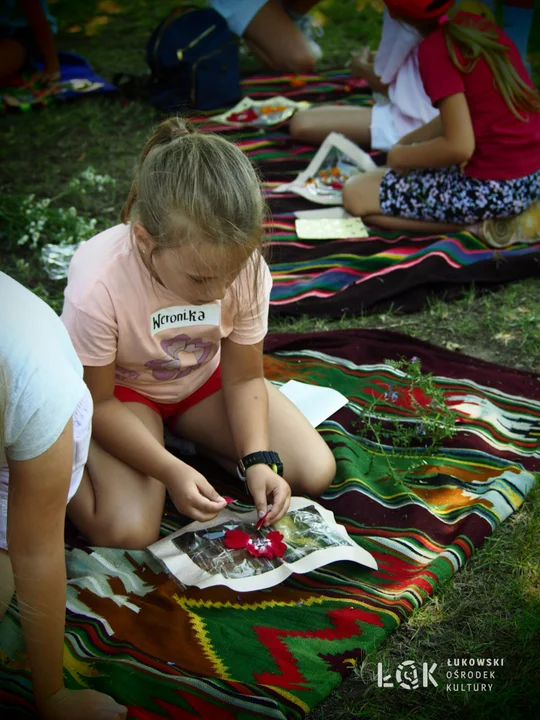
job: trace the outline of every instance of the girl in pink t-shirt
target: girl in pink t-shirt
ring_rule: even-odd
[[[276,522],[288,509],[291,491],[319,496],[332,481],[336,466],[330,449],[302,415],[277,388],[264,381],[262,346],[266,332],[271,276],[260,251],[264,206],[256,173],[243,151],[221,137],[194,133],[177,117],[161,122],[146,145],[122,216],[123,224],[103,232],[83,245],[71,262],[62,317],[84,368],[84,377],[94,400],[93,433],[86,473],[67,510],[70,517],[92,544],[142,549],[157,539],[167,490],[179,512],[202,522],[214,518],[226,504],[203,475],[164,448],[164,428],[190,442],[231,472],[243,476],[261,517],[273,505],[265,524]]]
[[[487,19],[466,13],[451,11],[449,17],[445,14],[453,4],[452,0],[385,0],[391,16],[415,26],[424,37],[418,48],[419,69],[426,92],[440,113],[438,118],[406,136],[389,150],[388,167],[351,178],[344,187],[343,204],[348,211],[382,227],[425,232],[455,231],[492,218],[509,218],[525,212],[540,199],[540,101],[518,51],[506,35]]]

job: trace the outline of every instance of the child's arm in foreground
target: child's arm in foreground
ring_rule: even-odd
[[[164,448],[146,427],[142,421],[114,396],[115,363],[102,367],[84,367],[84,379],[90,390],[94,403],[93,428],[93,437],[104,450],[136,470],[161,482],[166,486],[178,510],[197,520],[204,521],[216,516],[226,503],[200,473],[177,458]]]
[[[433,121],[419,129],[420,137],[412,140],[415,144],[410,144],[412,133],[391,148],[388,154],[388,166],[394,169],[439,168],[460,165],[469,161],[475,149],[475,141],[473,128],[467,101],[464,93],[457,93],[441,100],[439,104],[440,118]],[[440,120],[440,134],[434,134],[439,130],[436,120]]]
[[[272,450],[269,446],[268,397],[263,370],[262,342],[252,345],[242,345],[225,338],[222,342],[221,372],[223,393],[227,415],[239,458],[254,452]],[[255,465],[247,470],[247,482],[257,509],[261,513],[266,512],[269,497],[273,506],[265,524],[270,525],[284,515],[290,504],[290,488],[287,482],[266,465]]]
[[[66,576],[64,546],[64,527],[67,497],[72,469],[73,447],[71,419],[57,441],[46,451],[34,459],[22,461],[8,460],[10,479],[8,522],[9,553],[12,564],[23,632],[31,667],[35,702],[42,716],[48,720],[98,720],[102,717],[125,719],[125,709],[108,696],[89,690],[76,691],[64,689],[63,680],[63,662],[66,592]]]

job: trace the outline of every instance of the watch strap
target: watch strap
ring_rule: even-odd
[[[258,464],[263,464],[268,466],[275,472],[281,476],[283,475],[283,464],[279,455],[273,451],[258,451],[244,456],[239,462],[237,468],[238,477],[245,481],[246,477],[246,471],[251,467]]]

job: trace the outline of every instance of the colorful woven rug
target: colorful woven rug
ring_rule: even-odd
[[[443,235],[414,236],[371,228],[369,238],[341,240],[299,240],[295,234],[294,211],[321,207],[291,193],[274,194],[271,189],[291,180],[306,167],[316,150],[291,140],[286,125],[268,130],[238,131],[226,126],[209,123],[206,118],[193,118],[209,130],[225,133],[242,147],[261,171],[272,216],[266,227],[266,243],[274,279],[271,307],[274,314],[323,314],[336,317],[368,311],[378,312],[390,307],[410,311],[420,309],[433,294],[447,298],[458,295],[472,283],[479,287],[488,287],[540,274],[540,245],[516,245],[504,250],[495,250],[468,232]],[[256,99],[278,95],[320,103],[370,104],[370,97],[361,83],[351,84],[351,76],[335,70],[319,76],[257,77],[244,81],[244,93]],[[374,159],[381,164],[384,159],[379,153]]]
[[[301,719],[336,688],[353,665],[382,643],[387,636],[459,569],[508,516],[519,508],[540,471],[540,384],[532,376],[452,353],[398,334],[378,331],[339,331],[307,336],[279,335],[268,339],[267,376],[281,383],[291,378],[337,388],[349,398],[349,404],[319,428],[337,458],[337,478],[321,502],[335,513],[354,539],[376,557],[380,568],[376,573],[347,562],[330,565],[310,574],[293,576],[284,584],[265,592],[237,594],[224,588],[182,590],[144,553],[74,547],[68,551],[68,610],[65,649],[66,683],[72,688],[90,687],[110,694],[130,708],[129,718],[141,720],[208,718],[222,720]],[[391,386],[400,398],[392,408],[394,417],[415,421],[399,374],[383,360],[419,356],[423,370],[433,372],[448,401],[460,416],[459,432],[447,447],[420,467],[413,453],[377,446],[364,437],[358,411]],[[33,718],[30,677],[24,653],[16,602],[12,603],[0,628],[0,717]],[[164,534],[177,528],[183,521],[169,508],[162,525]],[[224,492],[223,474],[208,464],[204,472]],[[395,467],[404,472],[398,480],[387,471],[388,452]],[[226,493],[238,497],[238,486],[234,481],[226,486]]]

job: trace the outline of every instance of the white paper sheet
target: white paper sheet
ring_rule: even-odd
[[[295,223],[296,233],[299,239],[343,239],[368,237],[368,232],[363,222],[360,218],[323,218],[319,219],[298,219]]]
[[[289,398],[309,421],[313,427],[317,427],[325,420],[347,404],[348,400],[344,395],[334,389],[302,383],[294,380],[291,380],[280,387],[280,391]]]
[[[211,120],[220,123],[238,127],[266,127],[279,124],[287,120],[298,110],[306,110],[312,105],[306,101],[295,101],[282,96],[276,96],[257,101],[249,97],[245,97],[232,108],[218,115],[212,116]]]
[[[333,513],[309,499],[293,496],[288,513],[274,526],[263,531],[255,531],[257,516],[256,510],[246,513],[236,512],[227,507],[213,520],[205,523],[194,522],[152,545],[148,549],[183,586],[195,586],[201,589],[224,584],[237,592],[255,591],[272,587],[282,582],[293,573],[307,573],[329,563],[346,560],[352,561],[376,570],[378,566],[372,555],[353,541],[343,526],[336,523]],[[235,529],[239,527],[254,535],[264,536],[268,530],[277,530],[283,534],[288,549],[281,559],[252,558],[246,550],[227,550],[220,536],[227,529]]]
[[[294,213],[296,218],[309,220],[314,219],[339,219],[352,218],[353,216],[348,213],[342,206],[334,206],[320,209],[307,210],[303,211],[297,211]]]

